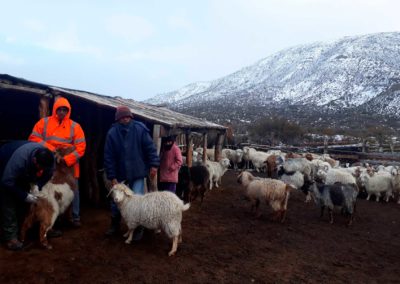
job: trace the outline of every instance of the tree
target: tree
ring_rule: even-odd
[[[273,117],[271,118],[264,118],[256,122],[254,126],[250,128],[250,135],[252,139],[259,143],[266,144],[275,145],[281,142],[288,144],[293,144],[298,143],[303,136],[305,132],[303,128],[296,123],[290,122],[283,118],[277,117]]]

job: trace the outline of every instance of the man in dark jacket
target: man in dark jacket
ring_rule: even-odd
[[[107,178],[110,180],[112,185],[125,181],[135,194],[144,194],[144,178],[150,173],[151,179],[155,176],[160,162],[156,148],[149,133],[148,128],[142,123],[133,120],[133,116],[129,108],[125,106],[121,106],[116,109],[115,120],[117,122],[113,124],[107,135],[105,144],[104,157],[104,165]],[[111,200],[111,226],[105,235],[113,235],[119,231],[121,215],[115,203]],[[135,234],[135,240],[140,239],[143,231],[142,229],[139,233]]]
[[[1,220],[2,238],[6,243],[7,248],[13,250],[18,250],[22,248],[22,243],[17,239],[18,231],[18,214],[24,207],[23,202],[32,203],[36,203],[37,197],[29,193],[30,183],[36,183],[40,188],[51,178],[54,168],[54,157],[51,151],[37,143],[25,141],[15,141],[4,145],[0,149],[0,178]]]

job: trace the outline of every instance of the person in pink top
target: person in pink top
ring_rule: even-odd
[[[175,137],[173,136],[163,137],[161,153],[160,154],[160,165],[159,169],[160,173],[159,178],[159,191],[169,191],[175,193],[176,189],[176,185],[178,182],[178,173],[180,168],[182,164],[182,157],[181,152],[179,148],[175,143]]]

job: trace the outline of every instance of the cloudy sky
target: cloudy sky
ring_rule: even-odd
[[[157,94],[175,90],[193,82],[213,80],[234,72],[282,49],[300,44],[337,39],[341,37],[381,32],[400,31],[400,1],[396,0],[184,0],[142,0],[70,0],[66,1],[48,0],[16,0],[10,1],[0,0],[1,13],[0,20],[0,74],[6,74],[41,83],[138,100],[144,100]]]

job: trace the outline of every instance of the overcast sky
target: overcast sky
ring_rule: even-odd
[[[52,0],[0,1],[0,73],[10,75],[45,84],[88,91],[106,95],[143,100],[164,92],[173,91],[193,82],[213,80],[234,72],[282,49],[300,44],[337,39],[341,37],[381,32],[400,31],[400,0],[204,0],[168,0],[162,1],[142,0],[69,0],[62,1]]]

